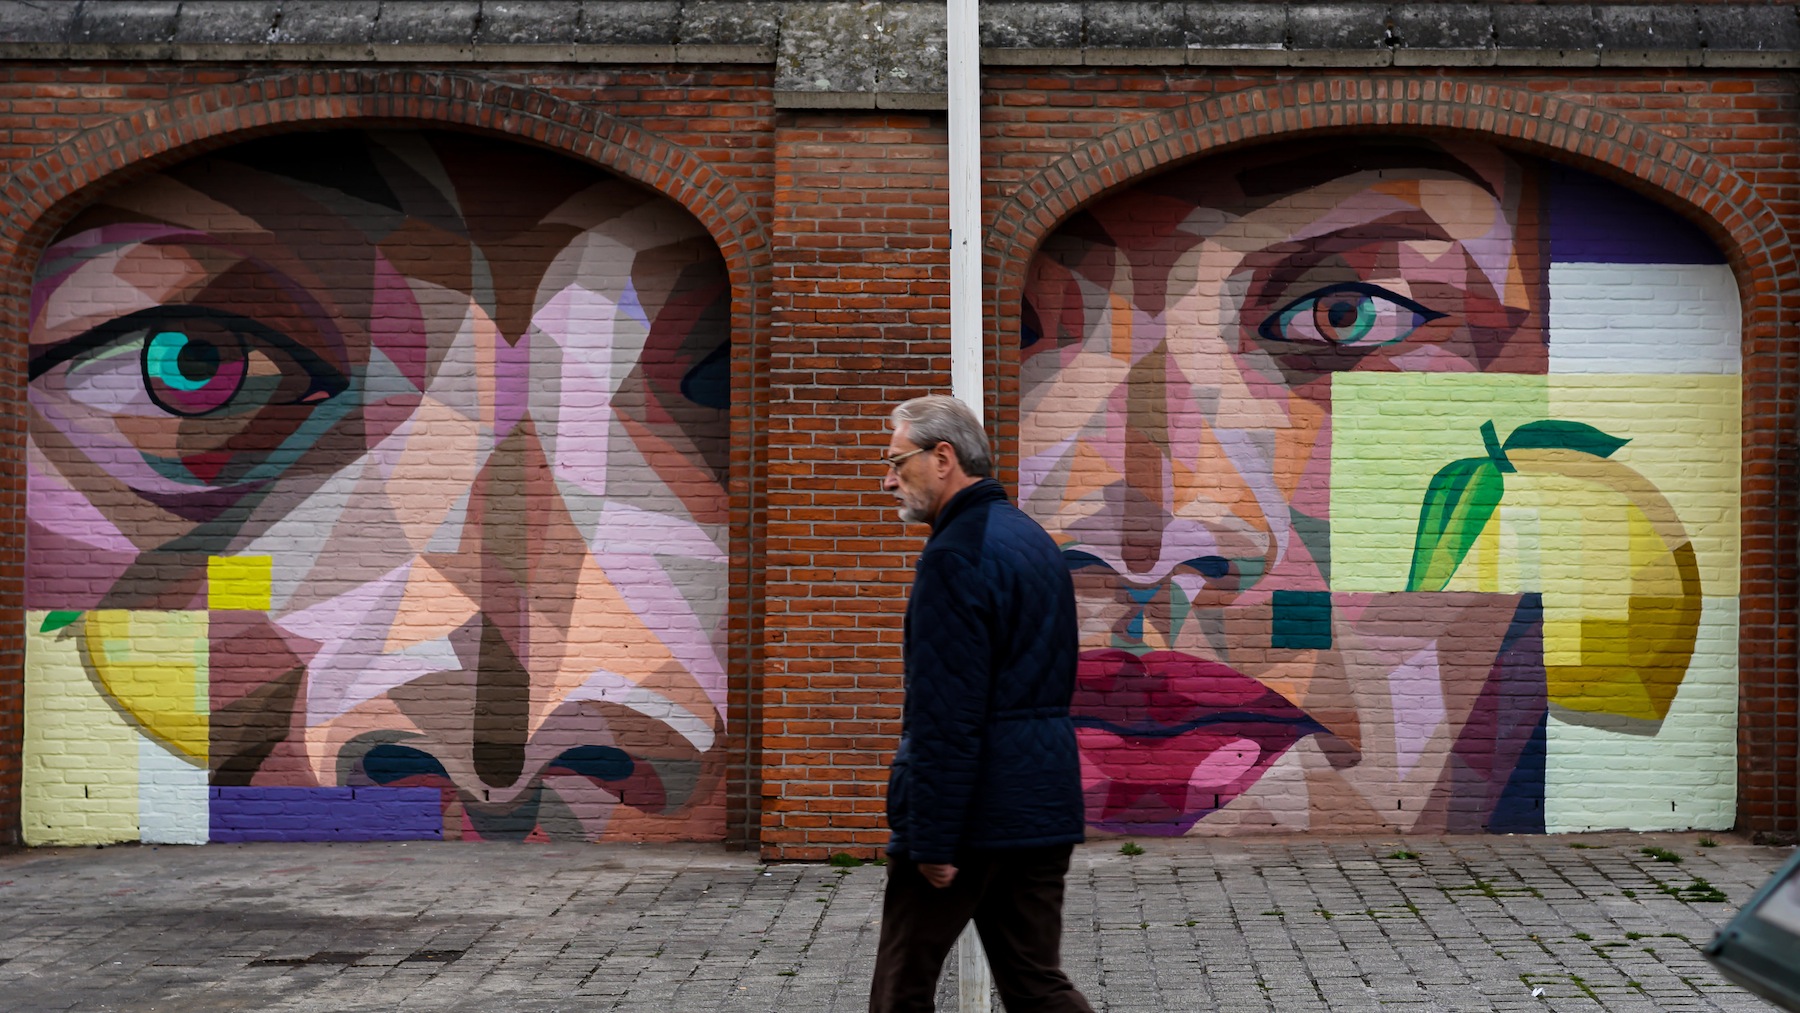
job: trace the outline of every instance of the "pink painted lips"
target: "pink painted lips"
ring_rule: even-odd
[[[1085,652],[1080,659],[1072,712],[1081,753],[1088,822],[1100,830],[1133,834],[1177,836],[1248,789],[1297,741],[1324,728],[1279,694],[1226,665],[1174,652],[1133,653],[1111,649]]]

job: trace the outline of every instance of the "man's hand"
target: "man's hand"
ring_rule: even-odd
[[[950,885],[957,873],[957,867],[951,864],[935,864],[919,863],[918,867],[921,873],[934,888],[943,889]]]

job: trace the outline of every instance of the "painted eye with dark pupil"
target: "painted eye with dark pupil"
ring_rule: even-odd
[[[196,416],[216,411],[226,406],[242,387],[248,371],[247,356],[242,338],[230,331],[202,326],[156,331],[145,341],[142,365],[145,387],[154,402],[171,413],[184,416]]]
[[[212,379],[218,372],[221,357],[218,349],[213,345],[190,340],[184,335],[175,335],[183,342],[174,362],[184,380],[200,384]],[[156,336],[160,339],[170,335],[166,334]]]
[[[1315,302],[1314,315],[1315,323],[1321,335],[1329,340],[1341,343],[1352,343],[1362,339],[1374,323],[1375,307],[1371,297],[1362,293],[1341,293]]]
[[[1401,341],[1425,324],[1445,315],[1388,289],[1373,284],[1356,282],[1327,285],[1294,299],[1262,321],[1256,331],[1265,340],[1295,345],[1376,347]]]

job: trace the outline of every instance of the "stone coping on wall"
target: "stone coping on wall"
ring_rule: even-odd
[[[945,3],[941,0],[830,2],[824,0],[0,0],[0,60],[642,65],[649,64],[773,64],[776,105],[797,108],[943,109],[945,81]],[[990,66],[1449,67],[1791,68],[1800,65],[1800,7],[1762,3],[1342,3],[984,0],[979,7],[983,63]]]

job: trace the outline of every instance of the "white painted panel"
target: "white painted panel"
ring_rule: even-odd
[[[1703,604],[1696,654],[1667,716],[1656,735],[1635,735],[1565,720],[1553,712],[1549,721],[1546,766],[1546,830],[1552,833],[1610,829],[1638,830],[1727,829],[1735,824],[1736,772],[1738,600],[1706,599]]]
[[[181,759],[148,738],[140,737],[139,762],[138,817],[141,839],[144,843],[203,844],[209,840],[208,770]]]
[[[1568,263],[1550,266],[1550,373],[1584,373],[1741,373],[1741,310],[1736,282],[1727,265],[1657,265]]]

